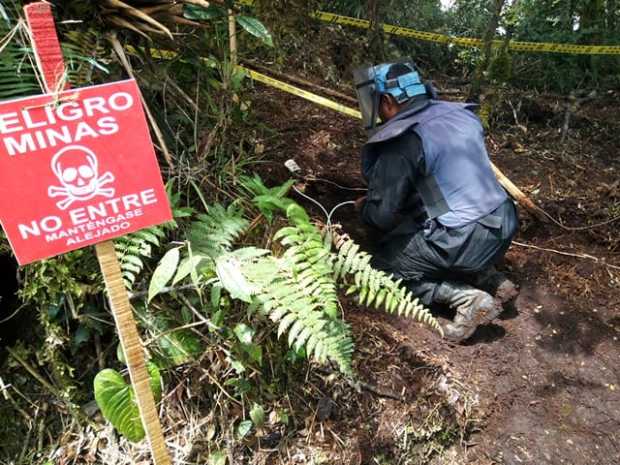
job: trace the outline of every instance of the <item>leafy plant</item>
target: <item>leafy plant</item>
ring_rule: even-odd
[[[206,286],[225,289],[232,298],[249,304],[250,313],[260,308],[260,313],[276,324],[278,338],[287,333],[288,344],[296,351],[304,351],[307,357],[313,358],[320,363],[334,362],[344,374],[352,374],[352,356],[354,348],[349,327],[342,319],[338,297],[338,288],[346,288],[348,294],[357,294],[362,304],[413,318],[440,332],[441,326],[416,299],[387,274],[370,267],[371,257],[346,237],[339,237],[332,243],[332,232],[321,229],[313,223],[303,208],[283,195],[290,185],[268,188],[256,177],[245,181],[246,187],[256,194],[254,201],[264,215],[272,219],[275,212],[285,210],[289,225],[278,230],[273,237],[285,249],[272,251],[252,247],[233,249],[234,242],[248,226],[239,209],[233,206],[226,209],[219,205],[212,206],[193,224],[188,243],[182,250],[185,255],[177,269],[172,283],[178,283],[190,276],[198,291]],[[172,278],[177,252],[171,252],[161,260],[154,275],[155,290],[161,290]],[[237,334],[241,343],[245,342],[242,332]]]
[[[294,180],[290,180],[281,185],[269,188],[265,185],[260,177],[256,173],[253,177],[243,176],[240,181],[242,186],[253,198],[253,202],[265,218],[271,223],[276,212],[280,211],[284,211],[294,202],[286,196],[294,183]]]
[[[151,277],[148,293],[148,301],[150,302],[157,294],[161,292],[166,285],[174,276],[179,260],[179,248],[177,247],[168,251],[161,260],[159,265]]]
[[[143,439],[145,434],[135,397],[135,392],[132,386],[128,384],[120,373],[112,369],[104,369],[96,375],[94,382],[95,399],[104,417],[124,436],[130,441],[137,442]],[[150,385],[157,403],[161,397],[161,375],[156,365],[149,363],[147,367],[150,377]]]
[[[197,216],[197,220],[192,223],[189,240],[194,254],[200,256],[205,256],[214,259],[231,249],[235,241],[246,229],[249,223],[243,216],[242,211],[233,204],[226,208],[219,204],[208,206],[207,212]]]
[[[262,40],[267,46],[273,47],[273,40],[271,35],[268,30],[257,18],[246,16],[241,15],[237,15],[236,18],[237,23],[250,34]]]
[[[145,264],[143,259],[152,257],[153,248],[159,247],[161,239],[166,236],[161,227],[156,226],[151,228],[139,231],[119,238],[115,240],[115,250],[120,263],[123,280],[127,289],[131,291],[138,276],[143,271]]]

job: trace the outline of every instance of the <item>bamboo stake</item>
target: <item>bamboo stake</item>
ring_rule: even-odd
[[[233,70],[237,66],[238,58],[237,34],[236,23],[236,19],[233,10],[228,10],[228,26],[229,38],[230,58]]]
[[[150,380],[145,361],[143,348],[124,284],[118,259],[115,250],[113,241],[107,241],[95,245],[97,255],[105,281],[111,308],[116,324],[140,414],[155,465],[170,465],[171,461],[168,453],[150,385]],[[35,54],[48,91],[62,91],[64,87],[68,87],[68,83],[64,82],[65,70],[64,61],[53,18],[50,4],[46,2],[36,2],[26,6],[25,10]]]
[[[106,241],[95,246],[97,255],[104,278],[112,311],[125,357],[132,385],[136,395],[136,399],[155,465],[170,465],[171,461],[167,451],[163,434],[150,385],[150,380],[145,361],[142,343],[140,339],[128,296],[122,277],[120,266],[114,247],[113,241]]]
[[[539,207],[524,193],[508,178],[500,171],[498,167],[491,163],[494,172],[499,182],[514,199],[524,208],[540,221],[545,223],[549,222],[549,218],[541,208]]]

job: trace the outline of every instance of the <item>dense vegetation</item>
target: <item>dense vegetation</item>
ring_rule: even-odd
[[[303,391],[308,369],[359,387],[355,371],[355,344],[340,302],[352,294],[364,306],[408,316],[440,332],[437,321],[390,277],[369,267],[370,256],[344,234],[325,224],[326,218],[313,218],[293,199],[292,182],[279,185],[254,175],[266,156],[264,142],[280,135],[256,114],[253,99],[255,88],[235,62],[266,67],[273,71],[319,77],[320,82],[350,94],[350,70],[362,62],[412,55],[424,73],[437,79],[441,90],[467,85],[472,99],[483,99],[492,114],[503,92],[518,90],[580,95],[620,88],[620,56],[512,53],[508,47],[465,48],[384,35],[378,28],[369,31],[321,23],[308,15],[316,9],[450,35],[491,39],[602,45],[620,45],[620,5],[614,0],[455,0],[450,8],[438,0],[382,1],[257,0],[252,7],[227,1],[83,0],[53,2],[71,84],[81,86],[136,76],[153,115],[153,132],[175,216],[174,223],[143,231],[115,242],[149,357],[154,390],[159,399],[176,399],[211,425],[190,447],[201,448],[202,463],[224,464],[233,457],[251,457],[266,424],[302,429],[289,397]],[[11,262],[9,246],[3,238],[0,248],[4,256],[2,278],[7,282],[0,319],[0,463],[102,463],[101,458],[59,456],[58,447],[71,443],[78,436],[103,438],[129,457],[145,457],[126,440],[142,440],[143,434],[123,371],[124,365],[94,252],[89,248],[19,269]],[[16,0],[0,0],[0,99],[40,93],[41,89],[21,12],[23,3]],[[230,51],[229,15],[235,15],[238,44]],[[124,437],[120,439],[112,432],[99,433],[109,420]],[[174,51],[174,55],[161,59],[158,50]],[[17,272],[16,290],[8,284]]]

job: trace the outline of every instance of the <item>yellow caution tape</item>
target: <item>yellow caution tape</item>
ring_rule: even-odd
[[[344,114],[358,119],[362,119],[361,112],[352,108],[337,103],[333,101],[296,87],[270,77],[245,67],[238,65],[237,68],[242,70],[253,79],[283,91],[300,97],[317,104],[334,110]],[[513,197],[518,198],[520,203],[530,200],[507,178],[492,164],[495,173],[499,181]],[[171,59],[179,55],[175,52],[163,50],[152,50],[151,52],[153,57],[165,59]],[[126,47],[130,54],[136,54],[137,50],[130,46]],[[210,60],[206,58],[201,59],[206,62]],[[525,207],[529,210],[532,207]]]
[[[248,76],[255,80],[288,93],[295,95],[317,104],[334,110],[349,116],[360,119],[362,118],[360,111],[353,109],[341,104],[291,85],[275,79],[245,67],[239,66]]]
[[[509,49],[514,51],[560,53],[597,55],[613,55],[620,54],[620,46],[581,45],[534,42],[511,41],[509,44]],[[409,28],[384,24],[383,29],[385,33],[427,41],[471,47],[482,48],[483,42],[481,39],[473,38],[466,38],[434,33],[420,31]],[[366,20],[323,12],[319,12],[312,14],[315,18],[325,22],[336,24],[346,25],[366,29],[370,29],[370,21]],[[494,46],[499,46],[504,42],[500,40],[493,40]]]
[[[241,70],[254,80],[297,96],[307,100],[355,118],[361,119],[362,115],[359,111],[323,97],[304,90],[248,68],[238,65],[237,68]],[[165,59],[172,59],[178,56],[177,52],[158,49],[152,49],[150,52],[154,58]],[[133,55],[137,55],[137,50],[131,46],[126,47],[127,52]],[[208,58],[201,58],[202,61],[208,61]]]
[[[588,45],[564,44],[536,42],[510,41],[508,46],[511,51],[576,54],[593,55],[620,55],[620,46]],[[459,37],[443,34],[420,31],[405,27],[383,24],[384,33],[412,38],[420,40],[452,45],[480,48],[483,46],[483,40],[476,38],[469,38]],[[326,12],[318,11],[311,16],[324,22],[355,27],[364,29],[368,29],[372,26],[369,20],[339,15]],[[239,0],[238,3],[250,6],[254,5],[254,0]],[[494,39],[493,44],[496,47],[502,46],[503,41]]]

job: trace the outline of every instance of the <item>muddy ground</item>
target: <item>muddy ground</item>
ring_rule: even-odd
[[[407,320],[364,310],[351,301],[344,301],[344,311],[356,334],[358,372],[367,385],[356,389],[318,380],[320,395],[309,408],[314,411],[310,425],[286,445],[288,453],[265,451],[265,463],[313,463],[356,464],[535,464],[612,465],[620,462],[620,267],[620,238],[617,232],[620,222],[582,231],[569,231],[552,224],[541,224],[521,210],[521,230],[504,263],[501,268],[522,287],[520,295],[493,324],[483,327],[464,345],[450,345],[435,334]],[[569,226],[587,226],[620,214],[620,199],[618,146],[620,142],[620,123],[615,113],[620,106],[620,96],[611,93],[579,110],[571,119],[571,127],[562,144],[563,99],[550,96],[533,98],[505,96],[487,142],[492,159],[509,178],[554,217]],[[258,84],[254,104],[262,118],[282,136],[266,144],[265,161],[258,169],[270,181],[282,181],[289,176],[282,162],[293,157],[306,175],[323,178],[347,187],[360,187],[358,150],[364,138],[355,120]],[[322,182],[307,182],[305,191],[329,208],[363,194]],[[372,244],[352,208],[344,207],[335,215],[345,231],[367,247]],[[550,249],[583,257],[569,256],[534,248]],[[300,198],[301,202],[320,216],[319,210]]]

